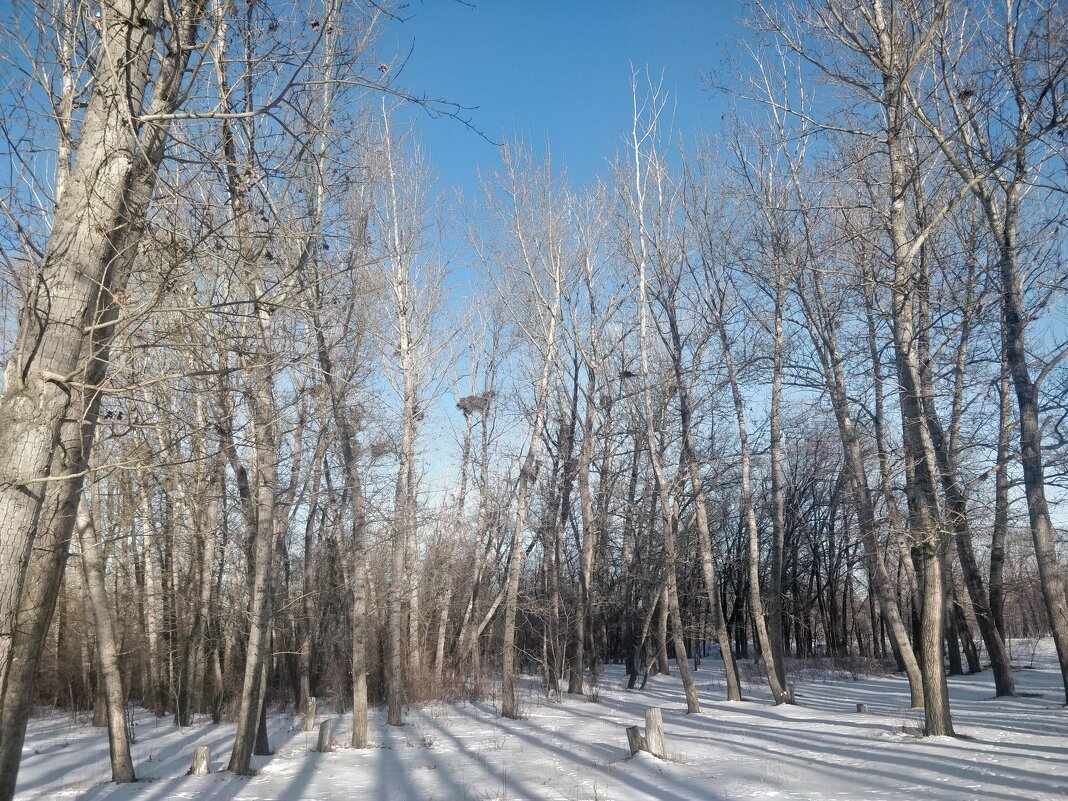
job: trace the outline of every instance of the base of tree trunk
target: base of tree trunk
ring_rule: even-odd
[[[662,712],[660,708],[647,708],[645,712],[645,732],[644,736],[638,726],[627,727],[626,732],[631,756],[643,750],[661,759],[666,759],[666,748],[663,733]]]
[[[320,723],[318,739],[316,750],[321,753],[328,753],[333,750],[332,737],[332,727],[331,720],[327,719]]]
[[[207,776],[210,772],[210,748],[207,746],[199,746],[194,749],[191,767],[188,775],[201,776]]]

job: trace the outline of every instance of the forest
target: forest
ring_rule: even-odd
[[[136,782],[134,709],[180,731],[202,724],[234,727],[223,765],[247,777],[274,748],[273,715],[344,719],[346,749],[375,748],[376,715],[400,728],[424,705],[481,701],[521,727],[535,695],[553,704],[597,703],[609,684],[627,698],[670,685],[688,716],[702,712],[701,684],[716,670],[715,698],[748,706],[758,686],[767,707],[805,707],[794,673],[814,664],[857,675],[896,675],[922,738],[957,736],[953,677],[986,675],[995,700],[1028,697],[1019,684],[1026,642],[1049,642],[1061,728],[1068,694],[1068,249],[1068,8],[1055,0],[754,0],[736,5],[745,25],[735,64],[694,77],[730,108],[716,132],[684,133],[672,127],[674,97],[652,67],[631,70],[632,120],[598,180],[574,184],[548,144],[502,139],[480,128],[478,112],[395,79],[404,57],[385,44],[414,8],[387,0],[33,0],[2,12],[5,173],[0,208],[3,385],[0,391],[0,801],[14,798],[29,725],[45,707],[106,729],[112,782]],[[414,120],[429,116],[498,145],[499,158],[473,198],[442,193]]]

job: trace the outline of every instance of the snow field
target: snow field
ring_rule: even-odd
[[[40,713],[29,725],[16,801],[167,801],[172,798],[205,801],[577,801],[692,801],[696,799],[843,799],[849,801],[1050,801],[1068,798],[1068,717],[1051,642],[1044,641],[1034,656],[1034,668],[1017,671],[1018,698],[994,699],[991,673],[949,679],[957,738],[918,738],[923,713],[909,709],[904,677],[851,675],[841,671],[801,670],[792,675],[798,706],[772,706],[765,687],[753,682],[745,687],[745,703],[725,703],[720,663],[706,660],[697,674],[703,713],[688,716],[678,677],[652,677],[643,691],[625,692],[621,668],[611,665],[601,677],[598,703],[574,695],[559,703],[546,699],[532,678],[524,684],[524,720],[499,719],[491,701],[433,705],[411,710],[402,729],[386,727],[383,709],[371,721],[373,749],[315,753],[317,731],[303,732],[298,716],[272,716],[268,724],[274,756],[253,759],[259,775],[246,779],[225,773],[234,725],[200,724],[181,730],[141,709],[134,713],[136,785],[111,785],[106,729],[95,729],[61,711]],[[642,723],[645,706],[661,706],[670,760],[662,761],[645,753],[629,758],[624,727]],[[213,772],[209,777],[186,776],[194,746],[210,746]],[[347,744],[350,731],[347,716],[333,716],[336,743]],[[869,705],[867,714],[856,713],[857,702]]]

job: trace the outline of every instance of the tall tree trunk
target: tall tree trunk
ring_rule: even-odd
[[[81,545],[83,569],[97,638],[98,660],[106,706],[112,776],[114,783],[127,783],[136,781],[131,756],[125,716],[125,700],[113,622],[107,596],[105,582],[103,544],[98,537],[93,513],[89,504],[84,499],[79,509],[77,526]]]
[[[848,391],[834,321],[828,318],[830,308],[820,274],[812,270],[810,277],[816,308],[808,302],[803,288],[799,288],[799,295],[808,325],[809,334],[820,361],[825,383],[835,415],[842,447],[845,474],[848,478],[858,515],[858,525],[869,569],[874,579],[874,588],[878,596],[881,614],[887,624],[890,644],[897,660],[905,669],[910,685],[911,704],[914,708],[924,706],[923,679],[918,661],[904,624],[883,555],[874,507],[868,486],[862,444],[850,409]]]
[[[139,493],[141,501],[141,557],[143,561],[144,583],[144,600],[148,657],[149,686],[148,691],[153,713],[158,717],[164,714],[166,706],[164,691],[161,660],[160,631],[161,624],[160,605],[163,596],[158,564],[154,553],[156,540],[156,522],[152,515],[151,502],[152,493],[145,477],[140,484]]]
[[[304,538],[302,590],[302,623],[300,631],[298,662],[298,689],[297,712],[301,715],[307,710],[311,693],[311,677],[313,642],[317,616],[315,538],[315,528],[318,521],[322,463],[325,453],[327,438],[320,435],[312,460]]]
[[[33,684],[45,645],[53,608],[58,597],[69,552],[70,539],[57,540],[61,532],[73,530],[74,526],[51,520],[42,528],[42,534],[35,543],[24,584],[14,642],[12,669],[9,673],[3,705],[3,717],[0,721],[0,795],[9,798],[13,795],[31,705]],[[41,513],[49,517],[60,515],[74,517],[77,511],[80,492],[74,492],[70,482],[53,482]]]
[[[41,479],[66,477],[76,501],[97,419],[98,397],[87,396],[70,382],[99,387],[106,373],[117,310],[113,294],[123,289],[140,240],[168,133],[167,122],[145,125],[130,119],[141,112],[150,80],[153,86],[148,112],[165,114],[174,110],[187,61],[198,38],[200,2],[188,0],[170,14],[186,47],[170,49],[151,80],[150,65],[163,3],[153,0],[143,7],[128,0],[104,2],[99,21],[102,40],[79,133],[77,153],[69,173],[65,171],[48,242],[21,313],[14,347],[6,365],[0,404],[0,704],[20,710],[29,708],[8,690],[20,600],[34,541],[61,543],[69,540],[74,526],[74,515],[53,516],[41,514],[47,491]],[[8,784],[0,785],[0,801],[8,801],[14,793],[14,771]],[[17,731],[23,724],[0,709],[0,718]],[[50,619],[54,606],[51,601],[36,610]],[[61,526],[56,532],[43,529],[42,524]],[[66,447],[77,440],[85,446]],[[0,765],[11,758],[0,754]]]
[[[903,94],[899,75],[887,73],[884,77],[887,117],[887,142],[890,177],[890,230],[894,262],[892,319],[905,457],[910,469],[906,471],[906,492],[909,497],[909,527],[923,564],[923,597],[921,642],[926,736],[953,735],[953,730],[942,653],[942,635],[944,623],[944,603],[941,573],[941,553],[944,543],[935,479],[937,469],[923,402],[923,386],[916,328],[914,295],[917,279],[914,263],[920,242],[910,239],[906,200],[910,179],[903,141]],[[890,53],[893,47],[888,43],[884,49]]]
[[[408,414],[411,410],[411,404],[406,397],[404,404],[406,409],[395,497],[390,582],[388,596],[388,631],[386,679],[387,704],[388,710],[387,723],[392,726],[403,726],[403,713],[405,678],[405,666],[403,656],[404,626],[403,608],[407,579],[405,568],[405,558],[408,541],[409,508],[411,504],[409,482],[411,477],[410,462],[414,455],[414,443]]]
[[[933,403],[929,371],[925,371],[924,379],[928,384],[925,394],[925,416],[938,465],[946,505],[945,513],[953,534],[965,584],[982,638],[991,661],[997,696],[1015,696],[1014,681],[1007,649],[990,610],[990,599],[974,553],[972,532],[968,514],[966,492],[960,480],[957,462],[969,341],[972,328],[973,298],[977,267],[972,260],[969,265],[963,309],[963,320],[954,368],[954,380],[948,438],[943,430]],[[968,646],[975,650],[965,625],[963,636],[969,639],[965,644],[970,666],[976,661]],[[956,601],[952,600],[948,609],[957,617]],[[946,586],[952,591],[952,578],[948,577]],[[948,572],[949,560],[942,568]]]
[[[1002,316],[1001,374],[999,380],[999,414],[997,452],[997,464],[995,470],[995,495],[994,516],[990,546],[989,569],[989,593],[990,617],[1002,638],[1006,637],[1004,618],[1004,586],[1005,546],[1009,525],[1010,499],[1009,467],[1012,423],[1011,414],[1011,387],[1006,355],[1004,331],[1004,316]]]
[[[760,584],[759,557],[759,536],[750,480],[751,458],[743,400],[731,353],[729,340],[723,320],[719,316],[718,325],[724,362],[732,392],[740,444],[740,489],[741,495],[740,512],[749,539],[748,562],[749,598],[756,636],[763,657],[771,695],[775,704],[788,703],[792,700],[785,684],[781,680],[776,666],[766,623]]]
[[[1015,227],[1008,236],[1009,244],[1002,253],[1000,266],[1003,310],[1005,322],[1006,354],[1019,409],[1019,432],[1025,494],[1044,602],[1058,656],[1065,696],[1068,701],[1068,600],[1065,593],[1064,569],[1057,556],[1054,532],[1046,496],[1039,412],[1038,389],[1031,378],[1026,359],[1025,315],[1016,264]]]
[[[579,551],[579,602],[576,611],[574,657],[569,678],[568,693],[583,693],[583,675],[586,665],[586,648],[592,603],[592,588],[595,548],[600,536],[601,521],[595,508],[590,485],[590,476],[593,454],[593,434],[597,416],[596,409],[597,376],[593,365],[587,365],[586,408],[583,424],[577,478],[581,506],[582,536]],[[608,480],[603,475],[601,481]]]
[[[681,460],[686,471],[695,508],[702,575],[709,604],[712,624],[724,664],[727,701],[741,701],[740,684],[714,566],[706,497],[692,440],[693,416],[691,401],[692,380],[687,380],[682,361],[683,345],[674,296],[670,295],[664,302],[670,334],[672,364],[678,396],[682,445]]]
[[[785,540],[785,509],[782,461],[782,430],[781,407],[783,360],[783,300],[784,290],[781,277],[776,275],[773,324],[774,344],[770,418],[770,453],[773,536],[769,569],[768,632],[770,647],[769,657],[776,673],[779,686],[784,689],[786,701],[793,704],[793,697],[787,689],[787,682],[782,625],[783,618],[782,601],[783,555]]]
[[[252,775],[251,759],[256,743],[264,699],[261,694],[270,634],[270,613],[276,532],[275,512],[277,472],[277,446],[274,439],[273,414],[268,417],[267,408],[273,409],[273,378],[269,376],[255,381],[246,396],[252,409],[251,435],[255,454],[254,509],[254,528],[250,531],[252,556],[249,613],[249,633],[246,651],[244,676],[239,701],[236,733],[228,770],[239,775]]]

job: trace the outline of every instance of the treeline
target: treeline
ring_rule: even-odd
[[[16,27],[37,64],[13,127],[24,141],[57,141],[50,175],[25,159],[6,200],[9,280],[20,289],[0,402],[0,798],[11,798],[31,704],[90,710],[109,730],[114,780],[134,780],[124,706],[137,702],[183,727],[204,716],[238,723],[229,770],[249,774],[253,753],[267,753],[266,710],[329,701],[353,716],[352,747],[368,746],[368,706],[384,702],[390,725],[403,725],[406,704],[490,694],[509,718],[521,715],[517,673],[540,673],[547,693],[593,696],[604,663],[624,663],[632,690],[650,673],[679,671],[690,712],[700,711],[692,669],[712,654],[724,664],[726,697],[741,700],[740,659],[758,659],[775,703],[792,703],[789,659],[827,656],[882,661],[905,673],[928,735],[953,734],[946,673],[992,669],[998,695],[1015,695],[1009,639],[1053,634],[1068,693],[1068,611],[1055,505],[1064,482],[1064,145],[1068,58],[1064,11],[1057,4],[924,1],[752,4],[749,65],[708,80],[735,108],[716,137],[677,144],[668,133],[671,99],[648,75],[634,74],[634,124],[603,180],[579,191],[560,166],[513,143],[470,206],[445,202],[413,137],[397,129],[390,95],[448,113],[449,107],[399,91],[375,53],[375,32],[395,20],[381,3],[302,6],[102,3],[99,14],[66,0],[19,9]],[[460,298],[445,252],[462,240],[477,289]]]

